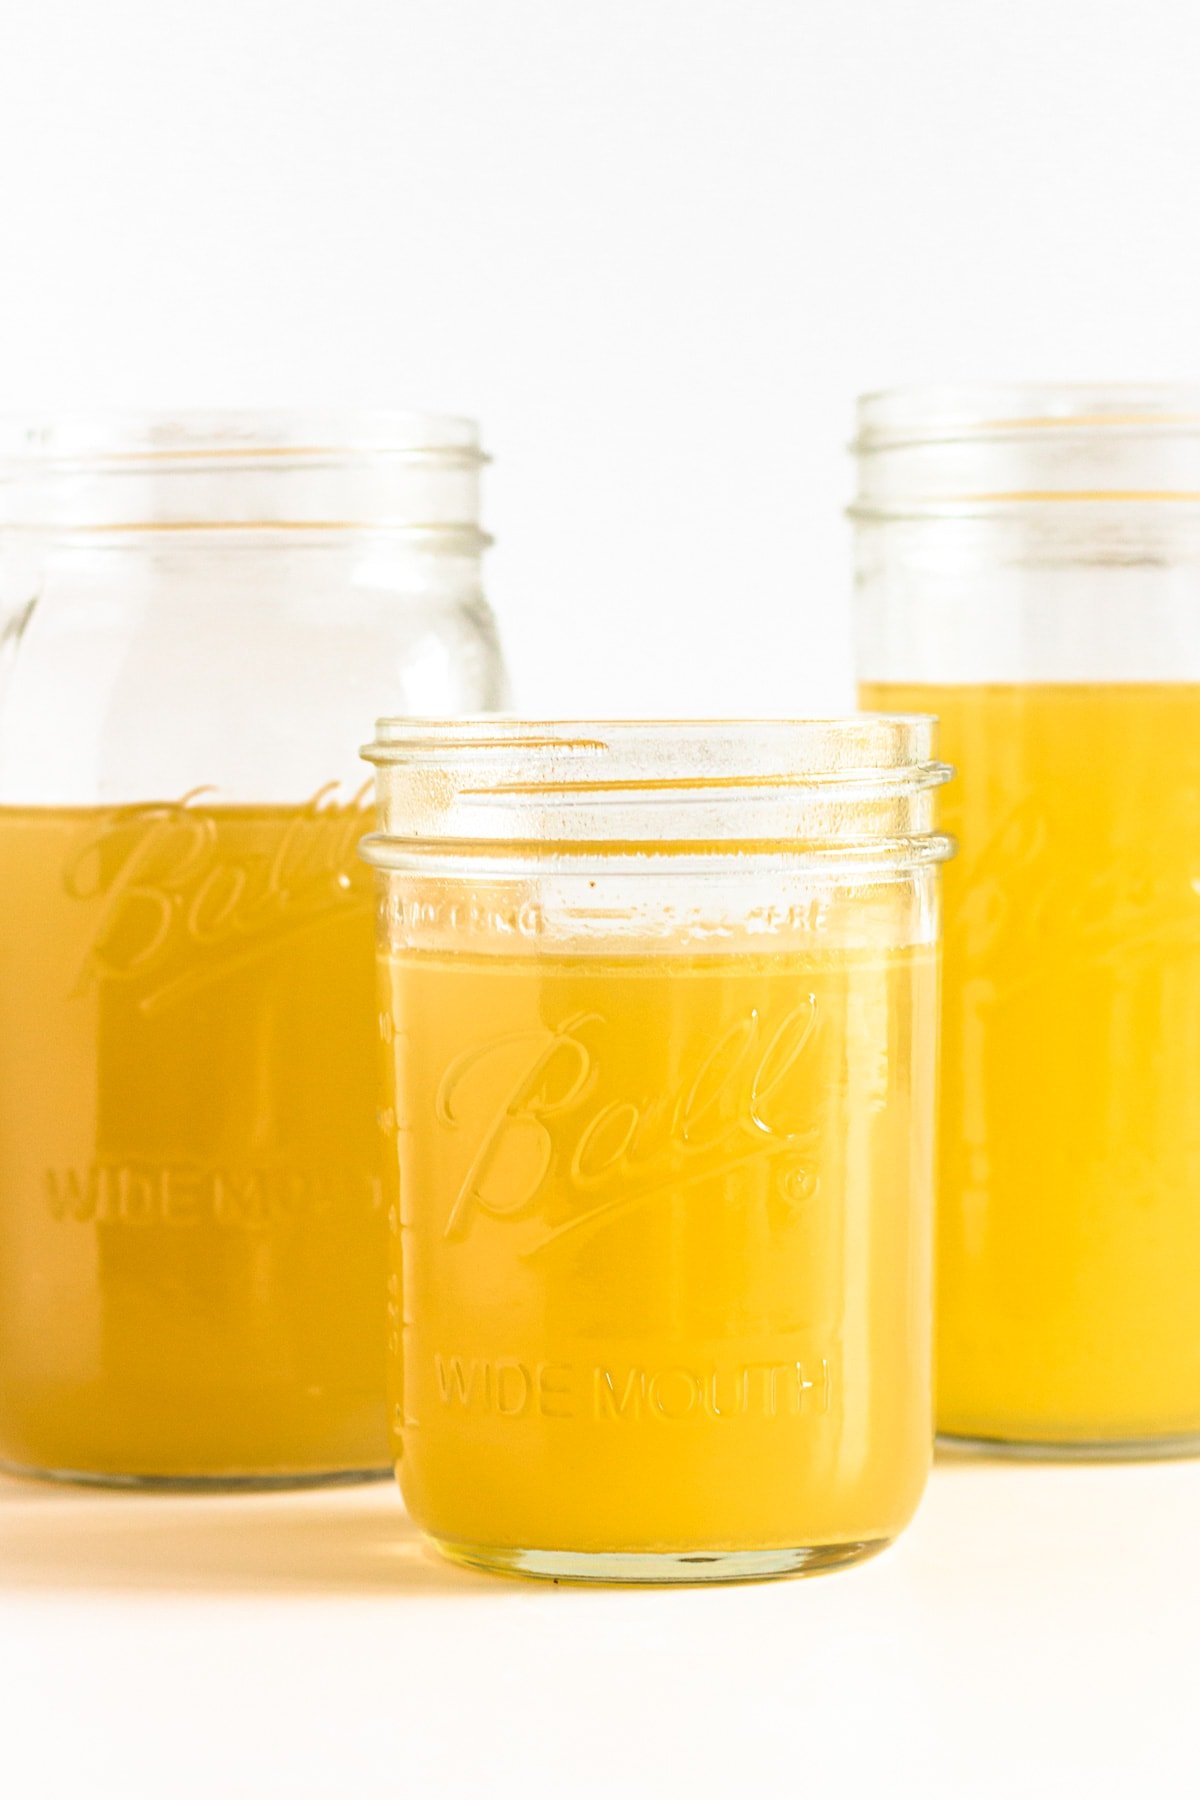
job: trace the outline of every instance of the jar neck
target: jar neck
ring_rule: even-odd
[[[919,390],[869,396],[859,402],[857,440],[858,490],[853,512],[860,518],[999,511],[1019,506],[1044,506],[1058,511],[1081,504],[1200,504],[1200,390],[1179,386],[1049,386]]]
[[[861,716],[842,719],[779,721],[380,721],[375,742],[363,752],[377,767],[380,833],[369,848],[370,859],[391,867],[446,857],[490,863],[509,857],[614,870],[648,860],[684,864],[693,870],[835,861],[903,866],[942,859],[949,848],[936,830],[936,791],[950,772],[934,760],[935,721],[920,717]]]
[[[114,422],[75,422],[0,435],[0,522],[61,532],[305,529],[331,531],[352,529],[475,534],[479,539],[480,473],[485,461],[472,423],[426,415],[370,415],[337,419],[305,415],[195,414]]]

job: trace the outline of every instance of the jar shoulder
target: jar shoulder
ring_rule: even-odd
[[[498,630],[475,567],[441,567],[437,559],[358,554],[308,554],[274,549],[186,558],[177,553],[48,557],[38,568],[10,569],[0,585],[0,800],[25,804],[131,800],[209,787],[234,799],[299,798],[329,780],[361,782],[358,747],[383,712],[452,713],[491,711],[506,704],[507,680]]]

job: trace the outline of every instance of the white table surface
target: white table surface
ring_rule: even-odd
[[[1200,1462],[1105,1466],[1017,1465],[943,1457],[916,1522],[892,1551],[858,1569],[815,1578],[725,1589],[647,1590],[575,1589],[486,1577],[448,1567],[420,1543],[390,1486],[234,1498],[134,1496],[0,1480],[0,1791],[10,1800],[55,1796],[202,1796],[545,1795],[1015,1795],[1200,1796]]]

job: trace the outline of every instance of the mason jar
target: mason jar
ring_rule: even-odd
[[[934,824],[935,789],[943,778],[928,719],[853,719],[807,722],[381,722],[366,757],[377,767],[378,829],[363,846],[378,875],[379,1026],[385,1049],[384,1127],[390,1138],[393,1453],[410,1516],[453,1559],[486,1568],[585,1581],[710,1581],[777,1575],[847,1563],[883,1547],[909,1520],[925,1483],[932,1441],[931,1214],[940,862],[948,846]]]
[[[943,750],[958,770],[945,813],[961,852],[948,872],[939,1220],[938,1417],[943,1433],[1042,1452],[1110,1455],[1170,1453],[1200,1446],[1200,895],[1200,390],[1053,386],[873,395],[859,407],[857,528],[858,662],[863,705],[921,708],[941,715]]]
[[[414,712],[493,708],[505,698],[495,630],[480,586],[479,439],[470,422],[438,417],[208,414],[75,423],[9,433],[0,447],[0,1364],[0,1462],[19,1469],[99,1480],[223,1482],[324,1478],[385,1468],[385,1244],[376,1107],[371,896],[356,853],[368,798],[356,764],[360,719],[384,699]]]

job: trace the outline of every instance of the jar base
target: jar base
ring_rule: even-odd
[[[287,1472],[276,1474],[187,1475],[133,1474],[64,1469],[47,1469],[0,1461],[0,1474],[62,1485],[169,1494],[235,1494],[356,1485],[368,1482],[395,1479],[392,1466],[347,1470]]]
[[[1141,1439],[1063,1441],[991,1437],[939,1431],[936,1441],[937,1452],[954,1456],[974,1456],[1023,1461],[1060,1462],[1125,1462],[1186,1459],[1200,1456],[1200,1433]]]
[[[791,1576],[813,1575],[863,1561],[884,1550],[893,1539],[885,1538],[792,1548],[639,1553],[520,1549],[503,1546],[483,1546],[433,1539],[440,1553],[453,1563],[488,1572],[570,1584],[669,1585],[751,1582]]]

